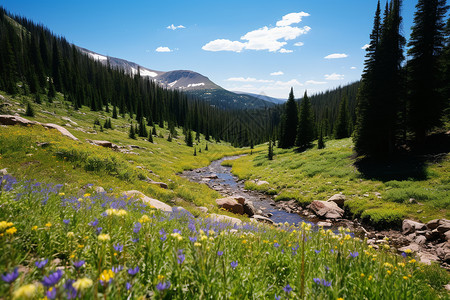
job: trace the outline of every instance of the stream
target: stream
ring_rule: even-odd
[[[212,189],[216,190],[225,197],[232,196],[243,196],[248,200],[252,201],[256,211],[259,211],[259,214],[269,217],[274,223],[282,223],[297,224],[302,222],[306,222],[315,225],[315,223],[296,213],[290,213],[275,206],[275,202],[272,196],[256,191],[246,190],[244,185],[244,181],[239,179],[231,173],[231,167],[226,167],[221,165],[223,161],[236,159],[242,156],[232,156],[228,157],[225,157],[219,160],[213,161],[210,165],[206,167],[183,172],[182,176],[187,178],[191,181],[208,185]]]

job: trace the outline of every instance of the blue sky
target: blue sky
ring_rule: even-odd
[[[365,52],[362,48],[369,40],[377,0],[290,0],[282,1],[253,0],[203,1],[198,0],[184,1],[107,1],[3,0],[2,5],[14,14],[19,14],[46,26],[56,34],[64,36],[68,41],[101,54],[122,58],[151,69],[165,71],[183,69],[198,71],[226,89],[266,94],[273,97],[286,98],[292,85],[298,98],[307,90],[311,94],[358,80],[362,72]],[[409,36],[417,0],[405,0],[403,7],[403,30],[405,37]]]

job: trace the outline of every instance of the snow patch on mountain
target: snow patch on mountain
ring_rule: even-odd
[[[177,79],[176,81],[174,81],[168,84],[168,86],[172,88],[178,81]]]
[[[202,82],[203,83],[188,84],[187,88],[194,87],[204,86],[206,84]]]
[[[107,56],[103,56],[98,54],[92,53],[88,53],[94,60],[105,61],[109,58],[105,57]]]
[[[149,70],[143,69],[140,70],[140,75],[144,77],[146,76],[150,77],[154,77],[158,76],[158,74]]]

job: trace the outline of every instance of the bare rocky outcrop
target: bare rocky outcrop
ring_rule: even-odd
[[[136,190],[132,190],[124,192],[125,195],[140,198],[143,202],[148,204],[154,207],[159,210],[161,210],[167,212],[171,212],[173,211],[171,206],[165,203],[155,199],[149,197],[145,195],[141,192]]]
[[[344,205],[344,201],[345,203],[346,197],[342,194],[335,194],[326,201],[329,202],[333,202],[337,204],[338,206],[342,208]]]
[[[254,207],[253,202],[249,200],[245,200],[243,207],[244,209],[244,213],[251,217],[256,214],[256,211]]]
[[[232,217],[227,216],[225,215],[213,214],[209,214],[208,217],[209,218],[217,222],[229,223],[231,225],[242,225],[242,221],[239,219]]]
[[[331,202],[315,200],[308,206],[309,209],[315,213],[318,217],[328,219],[337,219],[342,218],[344,214],[344,210],[339,207],[335,202]]]
[[[274,221],[268,218],[261,215],[256,215],[256,214],[252,216],[250,220],[254,220],[254,221],[268,224],[273,225],[274,223]]]
[[[59,131],[62,135],[70,138],[73,140],[78,141],[79,139],[72,135],[68,130],[61,126],[54,124],[50,123],[46,123],[46,124],[34,121],[31,121],[25,118],[19,116],[9,115],[0,115],[0,124],[3,125],[18,125],[27,126],[36,125],[40,125],[46,128],[55,129]]]

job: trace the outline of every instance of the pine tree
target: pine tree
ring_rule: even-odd
[[[273,152],[273,144],[272,139],[270,139],[268,145],[268,160],[273,160],[274,153]]]
[[[136,139],[135,130],[134,126],[135,125],[131,124],[129,134],[129,138],[134,139]]]
[[[152,135],[157,136],[156,126],[154,126],[152,130]]]
[[[208,144],[206,144],[205,149],[205,151],[208,151]]]
[[[414,134],[417,143],[422,144],[424,141],[426,133],[434,127],[440,125],[440,123],[444,108],[444,95],[442,94],[444,83],[442,80],[443,76],[443,72],[439,58],[444,49],[445,29],[445,23],[444,19],[447,13],[448,7],[445,0],[419,0],[416,6],[416,11],[409,46],[408,54],[411,58],[408,63],[408,87],[409,91],[408,100],[408,123]]]
[[[115,119],[119,118],[118,117],[117,109],[115,105],[114,104],[113,109],[112,118]]]
[[[197,142],[200,142],[200,134],[198,130],[196,132],[196,137],[195,138]]]
[[[194,148],[194,154],[192,155],[197,156],[196,148]]]
[[[350,121],[351,123],[348,107],[348,101],[346,96],[344,96],[341,101],[339,108],[338,117],[335,127],[335,133],[334,135],[336,139],[339,139],[346,138],[350,136],[350,126],[351,128]],[[322,135],[322,130],[321,133]]]
[[[34,117],[35,115],[34,109],[33,108],[30,102],[27,102],[26,112],[25,115],[29,117]]]
[[[52,102],[53,98],[54,99],[56,95],[55,87],[54,85],[50,80],[49,87],[48,94],[47,94],[49,102]]]
[[[295,141],[297,133],[298,121],[298,105],[296,103],[292,87],[291,89],[288,100],[285,105],[284,112],[282,118],[279,143],[279,147],[287,149],[295,145]]]
[[[185,142],[187,146],[192,147],[193,145],[193,140],[192,131],[190,130],[188,130],[186,135],[185,138]]]
[[[153,136],[151,131],[149,131],[148,137],[148,141],[151,143],[153,143]]]
[[[139,136],[142,137],[147,137],[148,134],[145,123],[143,118],[141,118],[139,122],[138,133]]]
[[[172,136],[170,132],[167,139],[168,142],[172,142]]]
[[[318,143],[318,149],[324,149],[325,147],[325,143],[323,137],[323,130],[321,129],[319,134]]]
[[[34,100],[34,102],[38,104],[42,104],[42,102],[41,97],[39,93],[35,93]]]
[[[310,101],[307,95],[306,90],[304,96],[301,101],[300,106],[300,113],[297,132],[297,135],[295,143],[296,146],[302,148],[309,147],[314,139],[314,120]]]

